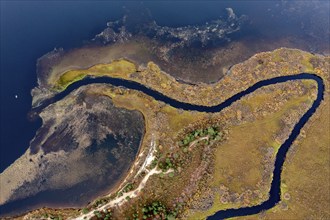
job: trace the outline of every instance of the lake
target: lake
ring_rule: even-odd
[[[136,13],[148,8],[158,24],[176,27],[186,25],[200,24],[226,15],[225,7],[232,7],[237,15],[248,15],[249,21],[234,40],[241,41],[248,45],[248,49],[254,52],[274,49],[280,46],[290,46],[317,53],[329,53],[329,30],[325,30],[321,27],[329,27],[329,1],[322,1],[309,3],[308,1],[298,1],[291,3],[273,1],[231,2],[187,2],[102,2],[82,1],[78,4],[72,1],[61,1],[57,2],[49,1],[1,1],[1,31],[0,35],[1,53],[1,90],[0,94],[1,100],[0,172],[2,172],[26,151],[37,130],[41,125],[41,119],[33,122],[28,121],[27,113],[31,110],[31,98],[30,91],[37,84],[36,71],[36,60],[44,54],[52,50],[56,47],[67,49],[78,47],[82,45],[104,29],[107,21],[119,19],[126,13]],[[294,41],[285,39],[293,37]]]

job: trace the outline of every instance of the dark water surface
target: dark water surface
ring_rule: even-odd
[[[210,20],[219,18],[226,15],[225,7],[232,7],[237,15],[247,14],[251,22],[244,27],[238,40],[251,39],[262,42],[264,36],[273,36],[275,41],[278,36],[294,35],[302,39],[309,40],[311,33],[315,38],[304,45],[294,45],[307,50],[310,46],[313,52],[323,52],[324,46],[329,41],[329,37],[323,38],[324,33],[319,30],[305,30],[309,23],[313,21],[313,27],[317,27],[317,23],[323,27],[323,32],[328,33],[329,14],[327,14],[329,7],[329,1],[316,1],[310,4],[303,1],[296,1],[297,6],[286,5],[277,1],[229,1],[223,2],[193,1],[175,2],[171,1],[161,2],[130,2],[82,1],[78,4],[74,1],[0,1],[1,11],[0,15],[1,71],[0,90],[1,104],[0,173],[25,152],[29,144],[41,122],[33,124],[28,121],[26,116],[31,107],[31,100],[30,91],[37,84],[36,71],[36,60],[44,54],[50,51],[55,47],[63,47],[67,49],[81,46],[84,40],[89,40],[104,29],[107,21],[119,19],[126,13],[138,11],[147,7],[159,25],[178,26],[193,24],[200,24]],[[258,51],[263,51],[263,48],[257,48]],[[305,29],[300,29],[303,24]],[[319,20],[315,20],[316,15]],[[15,95],[19,96],[15,100]]]
[[[43,207],[84,207],[89,202],[98,197],[108,193],[109,188],[113,187],[116,183],[113,179],[117,180],[123,177],[128,171],[130,167],[129,164],[121,166],[120,173],[114,166],[120,167],[113,162],[117,160],[112,153],[112,150],[116,150],[119,142],[124,142],[124,138],[117,137],[116,140],[113,135],[108,135],[106,139],[99,143],[95,141],[89,147],[85,149],[85,155],[83,160],[100,160],[101,158],[97,156],[99,151],[107,158],[103,166],[105,171],[100,175],[93,175],[93,177],[73,185],[73,186],[62,189],[50,189],[42,191],[23,199],[19,199],[5,204],[5,205],[0,206],[0,216],[13,216],[25,213],[30,210],[37,209]],[[137,154],[138,147],[134,149],[132,149],[132,155],[127,155],[126,160],[132,162],[134,158],[130,157]],[[134,145],[138,146],[142,138],[142,134]],[[68,176],[72,174],[67,171],[62,171],[67,173]],[[47,179],[45,179],[45,184],[47,184]],[[93,168],[99,168],[98,166]],[[57,174],[62,176],[63,174]]]
[[[255,214],[273,207],[280,201],[281,191],[280,185],[281,183],[281,175],[282,167],[284,163],[287,151],[293,142],[298,136],[302,128],[320,105],[324,95],[324,84],[322,79],[317,75],[306,73],[301,73],[301,74],[277,77],[260,81],[247,89],[229,98],[220,104],[215,106],[203,106],[180,102],[168,97],[141,84],[131,81],[120,79],[106,77],[96,78],[89,78],[73,83],[64,91],[55,96],[52,100],[44,103],[37,108],[43,108],[50,104],[60,100],[74,90],[84,85],[99,83],[106,83],[140,91],[150,96],[159,101],[164,102],[176,108],[192,111],[206,112],[213,113],[222,111],[224,108],[228,107],[233,103],[239,100],[246,95],[252,93],[258,89],[270,85],[274,85],[274,84],[287,82],[293,80],[298,80],[309,79],[317,82],[318,88],[317,98],[316,99],[308,110],[300,119],[291,132],[288,138],[280,147],[276,155],[275,166],[273,173],[273,178],[269,195],[269,199],[261,204],[256,206],[244,208],[223,210],[216,213],[215,215],[208,217],[208,219],[220,219]]]
[[[294,141],[299,135],[300,131],[314,113],[319,106],[324,97],[324,84],[322,80],[318,77],[314,75],[304,74],[299,74],[297,78],[302,78],[306,77],[306,79],[312,79],[316,81],[318,85],[318,89],[317,98],[313,103],[306,113],[302,116],[298,122],[294,127],[291,133],[284,143],[280,146],[279,150],[276,155],[275,166],[274,165],[273,177],[269,194],[269,199],[259,205],[244,208],[223,210],[219,211],[215,214],[207,218],[211,220],[216,220],[238,216],[242,216],[256,214],[264,210],[270,209],[276,205],[280,201],[281,197],[281,175],[282,167],[284,163],[287,153],[290,147]]]
[[[0,173],[25,152],[29,145],[30,140],[34,137],[36,131],[41,125],[41,121],[34,123],[29,122],[27,118],[27,114],[31,108],[32,99],[30,93],[31,89],[37,84],[36,68],[36,60],[44,54],[50,51],[55,47],[60,47],[69,48],[81,46],[83,41],[92,38],[104,28],[106,21],[116,19],[123,15],[120,3],[105,3],[93,4],[89,2],[82,1],[77,4],[72,1],[1,1],[1,26],[1,34],[0,38],[1,48],[1,116]],[[19,96],[15,100],[15,95]]]
[[[293,42],[292,46],[315,52],[323,53],[323,45],[329,42],[328,34],[325,38],[323,33],[328,33],[329,10],[329,1],[316,1],[312,3],[308,1],[296,1],[292,4],[278,1],[241,1],[209,2],[203,1],[165,2],[130,2],[82,1],[78,3],[73,1],[0,1],[0,94],[1,100],[0,119],[1,125],[0,148],[0,173],[4,170],[26,151],[30,141],[41,124],[41,119],[33,123],[27,120],[27,114],[31,109],[31,101],[30,90],[37,84],[36,71],[36,60],[44,54],[50,51],[55,47],[63,47],[67,49],[81,46],[85,40],[89,40],[104,29],[107,21],[120,19],[126,12],[136,12],[147,7],[159,25],[178,26],[193,24],[200,24],[226,15],[226,7],[232,7],[237,15],[246,14],[250,20],[250,24],[243,28],[236,40],[252,39],[258,41],[271,37],[275,40],[283,36],[295,36],[301,41]],[[203,106],[194,106],[182,103],[176,103],[161,95],[154,92],[154,97],[187,110],[203,110]],[[217,218],[221,218],[231,213],[252,212],[261,208],[250,208],[238,211],[232,210],[221,212]],[[50,195],[46,197],[40,197],[40,204],[47,204],[62,203]],[[271,194],[278,194],[275,187],[281,180],[274,178]],[[282,159],[276,160],[280,167],[286,151],[282,150],[278,154]],[[229,100],[211,111],[217,111],[230,104]],[[24,207],[28,206],[29,199],[15,205]],[[272,205],[275,197],[270,197],[274,199],[266,203],[263,207]],[[274,176],[279,175],[280,171],[275,169]],[[288,148],[290,142],[282,148]],[[265,48],[257,48],[260,52]],[[6,187],[2,182],[0,187]],[[144,92],[142,88],[135,88]],[[63,92],[58,98],[65,95]],[[123,85],[129,86],[128,82]],[[243,92],[240,96],[247,94]]]

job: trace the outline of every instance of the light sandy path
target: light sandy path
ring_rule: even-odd
[[[204,136],[206,137],[202,137],[190,143],[189,147],[187,148],[190,150],[192,150],[192,147],[198,142],[204,140],[209,140],[209,136]]]
[[[153,139],[151,143],[151,147],[150,148],[147,156],[143,164],[138,171],[134,177],[135,178],[143,171],[145,170],[148,171],[147,168],[152,162],[155,158],[156,147],[156,143],[154,139]]]
[[[150,170],[142,180],[138,187],[136,189],[129,192],[123,193],[123,195],[118,197],[115,199],[110,201],[106,204],[100,207],[89,212],[90,213],[85,214],[73,219],[78,220],[90,219],[91,218],[94,216],[94,211],[102,211],[115,206],[117,207],[121,205],[127,201],[126,197],[135,198],[139,194],[144,187],[150,176],[161,173],[162,171],[157,169],[157,167],[153,168],[155,169]],[[174,171],[171,169],[166,172],[167,173]]]

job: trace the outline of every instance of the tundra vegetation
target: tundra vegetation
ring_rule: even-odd
[[[172,210],[168,209],[163,203],[158,201],[154,201],[137,207],[135,210],[136,210],[132,215],[132,219],[135,220],[142,219],[147,220],[156,219],[160,219],[173,220],[177,217],[177,213],[176,209]]]
[[[132,174],[128,173],[124,182],[110,195],[98,199],[84,209],[75,212],[70,216],[78,216],[82,213],[89,212],[128,192],[132,192],[140,186],[140,182],[149,171],[155,169],[161,172],[150,176],[137,197],[127,197],[126,201],[117,208],[111,209],[110,219],[203,219],[219,210],[257,205],[267,199],[271,181],[275,157],[280,145],[285,140],[295,124],[311,104],[317,91],[316,84],[307,80],[272,85],[262,88],[243,98],[221,112],[213,114],[176,109],[163,103],[158,102],[146,95],[136,91],[108,86],[89,87],[89,93],[110,97],[116,106],[140,111],[145,118],[146,130],[141,146],[140,153],[132,167]],[[329,100],[329,59],[296,50],[282,49],[273,52],[257,54],[245,62],[234,66],[230,73],[218,82],[211,85],[190,85],[180,83],[162,72],[156,64],[150,62],[146,68],[133,74],[126,72],[120,76],[119,72],[112,72],[108,75],[137,81],[177,100],[204,105],[215,105],[236,93],[247,88],[262,79],[304,72],[313,72],[324,79],[326,88],[325,98],[315,116],[307,124],[301,136],[294,144],[283,167],[282,201],[273,209],[251,217],[251,219],[267,217],[275,219],[282,218],[286,216],[316,219],[321,218],[328,219],[330,215],[326,208],[329,201],[329,180],[329,159],[324,152],[329,152],[329,140],[327,136],[329,126],[323,124],[327,119]],[[148,156],[148,148],[155,146],[155,157],[139,176],[134,176]],[[64,88],[70,83],[79,78],[80,74],[69,73],[67,78],[59,81],[59,88]],[[108,213],[101,210],[94,213],[94,219],[104,219]],[[310,198],[314,198],[314,192],[318,197],[317,202],[310,207]],[[314,143],[318,144],[313,148],[307,147]],[[323,130],[318,129],[321,123]],[[321,173],[313,172],[322,169]],[[97,66],[95,74],[101,66]],[[310,167],[304,166],[305,161]],[[319,208],[316,203],[322,204]]]
[[[88,76],[92,77],[111,76],[118,76],[133,73],[137,71],[136,65],[132,62],[124,59],[119,59],[121,60],[115,60],[108,64],[98,64],[89,68],[82,70],[70,70],[62,74],[59,78],[53,88],[57,91],[62,91],[66,89],[69,85],[84,78]]]
[[[111,209],[107,209],[102,211],[97,211],[97,210],[93,212],[94,215],[89,219],[92,220],[113,220],[112,211]]]
[[[219,127],[214,127],[210,126],[210,127],[203,129],[202,128],[194,130],[185,135],[182,139],[177,142],[179,147],[177,151],[173,151],[166,155],[159,153],[156,158],[153,162],[153,164],[158,164],[158,168],[162,170],[164,173],[170,169],[174,169],[176,171],[184,167],[191,156],[190,152],[192,151],[194,147],[198,147],[202,145],[211,145],[216,141],[220,141],[223,137],[223,133],[221,132]],[[173,172],[169,173],[170,178],[174,176]]]

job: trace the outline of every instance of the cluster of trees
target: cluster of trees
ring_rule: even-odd
[[[93,220],[110,220],[114,219],[112,217],[112,212],[111,210],[107,210],[99,211],[95,210],[97,211],[94,211],[94,216],[90,219]]]
[[[158,201],[156,201],[149,204],[143,206],[141,210],[142,218],[142,219],[146,220],[159,219],[170,220],[174,220],[177,215],[178,214],[176,210],[172,211],[167,208],[166,207],[164,204]]]
[[[134,184],[133,183],[130,183],[126,184],[126,185],[122,191],[124,193],[131,191],[134,187]]]
[[[122,196],[124,192],[125,193],[131,191],[134,187],[134,183],[130,183],[126,184],[126,185],[122,190],[117,193],[118,196]]]
[[[186,153],[188,152],[188,148],[187,146],[192,142],[200,138],[204,137],[208,137],[208,140],[203,140],[209,145],[209,141],[216,140],[221,140],[223,136],[223,132],[219,131],[218,127],[212,126],[209,127],[204,129],[197,129],[189,133],[180,141],[179,142],[179,146],[182,147],[183,152]],[[153,167],[157,165],[164,172],[169,171],[167,170],[172,169],[176,170],[178,167],[182,167],[184,158],[188,159],[187,156],[182,155],[179,153],[173,153],[175,154],[167,155],[165,158],[162,154],[157,157],[161,159],[156,159],[153,161],[151,166]]]
[[[149,169],[152,169],[156,167],[158,163],[158,159],[156,157],[151,163],[149,166]]]
[[[164,159],[166,160],[161,161],[158,163],[158,167],[164,172],[165,172],[172,168],[172,169],[175,168],[175,164],[172,158],[171,157],[167,157],[167,158]]]
[[[210,127],[203,129],[197,129],[191,132],[184,137],[183,140],[179,141],[179,146],[188,146],[190,143],[199,138],[209,136],[211,140],[221,140],[221,139],[223,135],[219,130],[217,127],[210,126]]]
[[[182,205],[181,203],[178,203],[171,209],[161,202],[162,201],[155,201],[144,203],[140,203],[133,209],[130,210],[133,211],[129,213],[125,219],[142,220],[175,220],[183,206]]]
[[[87,214],[89,211],[89,209],[87,208],[83,208],[82,211],[83,214]]]
[[[208,128],[208,134],[211,140],[221,140],[223,138],[223,134],[222,132],[217,129],[219,128],[210,127],[212,128]]]
[[[104,198],[103,199],[99,199],[94,202],[93,207],[96,208],[99,206],[104,204],[108,202],[108,199]]]

